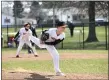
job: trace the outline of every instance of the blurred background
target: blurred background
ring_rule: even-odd
[[[17,48],[17,46],[13,40],[12,39],[19,30],[22,26],[23,28],[24,23],[29,22],[32,24],[32,28],[33,26],[36,30],[37,35],[40,36],[40,34],[42,31],[47,29],[56,27],[55,25],[57,21],[63,21],[68,25],[66,29],[66,37],[64,41],[56,46],[59,49],[90,49],[99,50],[103,49],[104,50],[108,50],[109,48],[109,44],[108,40],[109,36],[108,34],[109,28],[109,1],[67,1],[47,1],[43,2],[33,1],[11,1],[5,2],[7,1],[2,1],[1,3],[2,11],[1,15],[2,21],[2,25],[1,23],[2,29],[2,34],[1,32],[2,38],[1,36],[2,42],[2,48]],[[23,48],[27,48],[26,44]],[[37,45],[36,48],[38,49]]]

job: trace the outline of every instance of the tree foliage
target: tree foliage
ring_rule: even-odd
[[[13,16],[16,17],[20,18],[23,17],[22,13],[24,9],[23,10],[23,6],[21,2],[22,1],[14,1],[13,10]]]

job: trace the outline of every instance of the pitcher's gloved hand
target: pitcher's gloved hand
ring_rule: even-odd
[[[49,39],[49,33],[44,33],[48,30],[46,30],[42,32],[41,37],[41,41],[47,41],[45,40]]]

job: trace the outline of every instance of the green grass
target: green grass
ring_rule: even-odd
[[[83,47],[83,42],[82,44],[83,40],[83,34],[79,34],[77,31],[81,30],[82,31],[83,30],[82,27],[75,27],[74,32],[74,36],[72,37],[70,37],[69,29],[67,27],[66,32],[66,37],[64,41],[63,42],[63,48],[66,49],[82,49]],[[100,42],[97,42],[85,43],[85,49],[100,49],[98,50],[103,49],[105,49],[106,45],[105,44],[105,27],[101,26],[103,27],[96,27],[96,35],[99,41]],[[87,27],[84,28],[85,35],[84,36],[84,40],[86,40],[88,36],[88,32],[89,28]],[[39,36],[42,30],[41,28],[37,28],[36,31]],[[14,28],[9,28],[9,33],[12,32],[10,33],[14,32]],[[6,31],[7,33],[6,28],[2,28],[2,33],[6,33]],[[61,42],[58,46],[57,44],[57,48],[62,48],[62,44]],[[4,35],[2,36],[4,36],[4,40],[7,41],[7,38],[6,37],[8,36]],[[6,42],[4,45],[5,46],[7,46]],[[47,29],[49,28],[44,28],[44,30]],[[19,28],[18,29],[19,31]]]
[[[81,73],[96,74],[107,74],[108,72],[108,61],[105,59],[73,59],[69,60],[61,60],[60,63],[60,67],[63,72],[68,73]],[[40,71],[47,72],[45,71],[50,72],[54,72],[53,65],[52,61],[51,60],[41,61],[29,61],[25,60],[27,61],[11,61],[3,62],[2,64],[2,68],[6,70],[16,70],[20,68],[27,70],[36,71]]]
[[[60,67],[63,72],[68,73],[78,73],[82,74],[82,73],[86,74],[84,73],[93,74],[107,74],[108,72],[108,60],[106,59],[101,59],[97,58],[99,59],[74,59],[60,60]],[[2,61],[2,69],[7,70],[20,70],[18,69],[22,70],[22,69],[30,71],[34,71],[49,72],[54,72],[54,69],[52,60],[40,60],[42,61],[38,60],[20,60],[16,59],[14,60],[7,60]],[[70,54],[88,54],[86,55],[91,54],[108,54],[108,51],[104,50],[66,50],[68,49],[64,50],[59,49],[58,52],[59,50],[59,54],[67,53]],[[2,55],[6,56],[5,55],[15,54],[16,52],[16,48],[2,48]],[[48,53],[49,54],[47,50],[40,50],[38,49],[37,51],[40,56],[40,54],[44,54]],[[27,53],[27,50],[23,49],[21,52],[25,53],[23,54]]]

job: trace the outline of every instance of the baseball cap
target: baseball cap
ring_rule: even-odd
[[[66,22],[60,21],[56,23],[56,26],[59,27],[65,27],[66,29],[66,24],[64,23]]]

